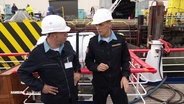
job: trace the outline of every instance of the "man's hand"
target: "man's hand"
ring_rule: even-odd
[[[120,83],[122,89],[124,87],[125,92],[127,93],[129,85],[128,82],[127,78],[124,76],[123,76]]]
[[[81,76],[81,74],[77,72],[75,72],[74,75],[74,85],[76,86],[78,81],[80,80]]]
[[[107,64],[101,63],[97,66],[97,70],[100,71],[105,71],[110,68],[109,67]]]
[[[42,90],[43,93],[46,94],[50,93],[51,94],[56,95],[58,92],[58,88],[56,87],[45,84]]]

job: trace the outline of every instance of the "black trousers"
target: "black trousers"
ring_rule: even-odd
[[[125,89],[121,89],[120,87],[109,88],[107,89],[95,88],[94,86],[93,94],[93,98],[94,104],[106,104],[107,98],[110,93],[110,96],[112,100],[113,104],[128,104],[128,99],[127,95],[124,90]]]
[[[71,97],[69,99],[68,95],[67,97],[66,94],[53,95],[51,94],[42,94],[41,99],[44,104],[76,104],[78,99],[78,85],[74,87],[74,91],[75,92],[71,93]]]

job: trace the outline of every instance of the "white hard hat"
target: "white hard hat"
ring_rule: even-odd
[[[95,14],[94,14],[92,23],[90,24],[99,24],[109,20],[113,20],[111,11],[107,9],[103,8],[99,9],[98,9]]]
[[[42,32],[40,33],[45,34],[55,32],[69,32],[71,28],[66,25],[66,21],[60,16],[56,15],[49,15],[47,16],[43,19],[41,24],[42,30]]]

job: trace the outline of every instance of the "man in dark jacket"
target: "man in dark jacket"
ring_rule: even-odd
[[[15,13],[18,9],[16,5],[15,4],[14,2],[11,8],[11,11],[14,15]]]
[[[94,15],[93,19],[92,24],[96,24],[95,25],[99,35],[97,35],[91,38],[89,43],[85,61],[87,68],[93,72],[93,78],[92,82],[94,90],[93,95],[94,104],[106,104],[106,101],[109,94],[111,96],[113,104],[128,104],[128,100],[126,92],[127,92],[128,88],[128,79],[130,74],[130,70],[129,65],[130,57],[126,42],[125,41],[124,37],[120,35],[115,33],[111,30],[111,26],[112,26],[111,20],[113,20],[111,13],[109,10],[103,8],[98,10],[97,11]]]
[[[46,34],[48,35],[46,39],[43,43],[38,45],[31,51],[27,60],[22,64],[18,70],[18,74],[21,80],[33,90],[37,91],[41,91],[41,99],[44,104],[75,104],[76,102],[76,90],[75,85],[76,87],[77,82],[80,78],[80,64],[78,58],[69,41],[66,41],[67,37],[67,32],[70,31],[70,27],[66,26],[66,22],[65,21],[62,17],[55,15],[50,15],[45,17],[42,21],[42,34]],[[37,72],[40,77],[40,79],[34,77],[34,72]]]

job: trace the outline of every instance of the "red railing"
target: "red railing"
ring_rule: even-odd
[[[11,56],[26,56],[30,53],[26,52],[23,52],[25,53],[0,53],[0,56],[8,56],[6,57]]]
[[[131,72],[134,73],[138,73],[143,72],[141,73],[147,72],[156,73],[157,72],[155,68],[152,67],[146,63],[135,54],[134,51],[130,50],[129,50],[131,58],[134,64],[135,64],[135,63],[140,65],[142,67],[140,68],[131,68]],[[141,51],[140,49],[139,51]]]
[[[146,51],[146,53],[150,50],[148,49],[129,49],[130,54],[132,61],[131,59],[131,63],[136,64],[137,64],[142,67],[131,67],[131,73],[143,73],[147,72],[156,73],[157,71],[157,70],[146,63],[134,53],[145,53]],[[160,40],[163,44],[165,48],[165,50],[164,48],[165,53],[174,52],[180,52],[184,51],[184,48],[170,48],[170,44],[167,42],[161,39]],[[29,53],[27,52],[25,53],[0,53],[0,56],[6,56],[4,57],[8,56],[6,57],[11,56],[26,56],[26,58]],[[86,68],[81,68],[81,73],[84,74],[91,74],[93,73]],[[16,72],[15,70],[14,72]]]
[[[133,73],[148,72],[155,73],[156,71],[156,69],[147,64],[137,56],[134,52],[145,52],[149,51],[147,49],[145,50],[141,50],[137,49],[135,50],[129,50],[130,52],[131,57],[134,61],[135,62],[141,65],[141,68],[131,68],[131,72]],[[6,57],[11,56],[26,56],[30,53],[0,53],[0,56],[8,56]],[[93,73],[86,68],[81,68],[81,73],[84,74],[91,74]],[[14,69],[13,73],[16,73],[16,69],[17,71],[16,67],[15,70]]]

